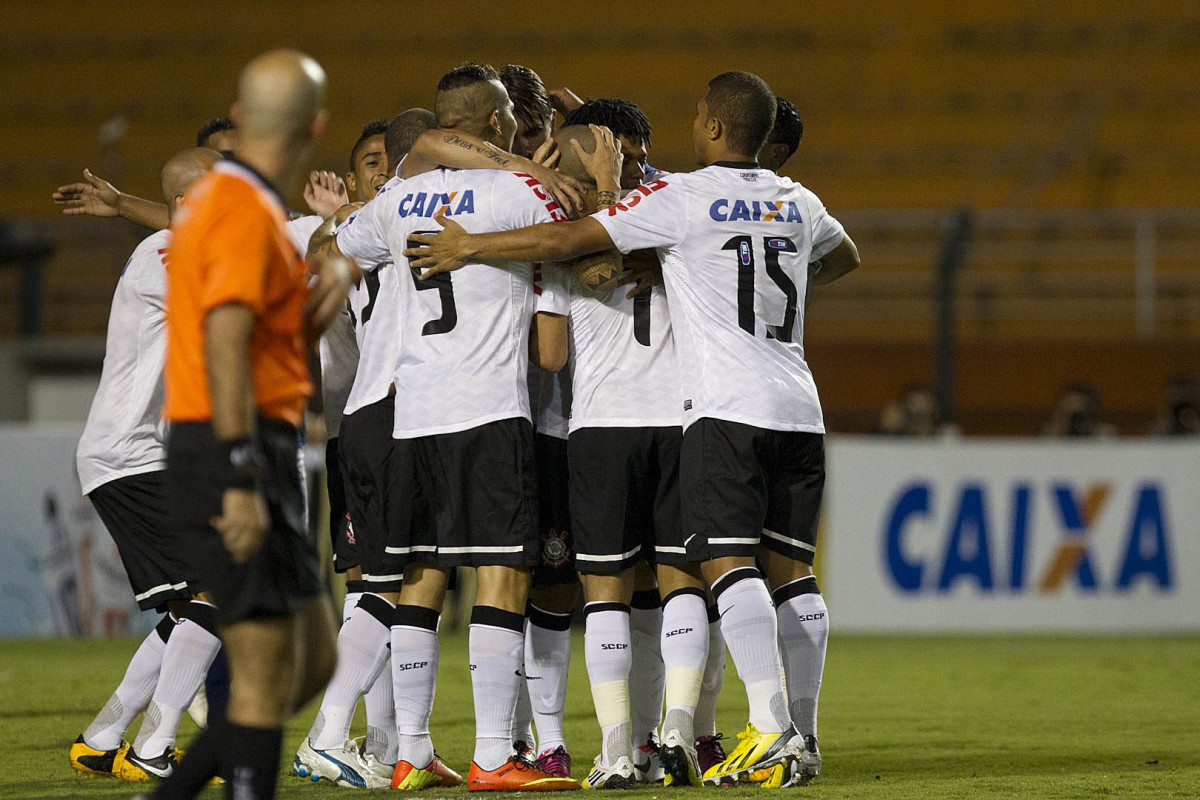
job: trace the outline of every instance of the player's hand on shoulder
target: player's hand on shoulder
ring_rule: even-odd
[[[316,341],[344,309],[351,286],[361,278],[361,271],[354,260],[338,253],[323,252],[310,255],[308,262],[309,269],[313,276],[302,311],[305,337],[310,341]]]
[[[65,215],[88,215],[102,217],[114,217],[119,215],[120,205],[120,192],[109,182],[92,174],[89,169],[84,169],[84,182],[67,184],[57,188],[52,195],[55,204],[61,207]]]
[[[263,544],[269,520],[265,503],[260,493],[252,490],[231,488],[225,490],[222,497],[222,515],[209,520],[210,525],[221,535],[224,546],[236,563],[244,563],[254,556]]]
[[[322,217],[329,217],[348,202],[348,192],[344,181],[336,173],[326,170],[318,170],[310,173],[309,178],[304,187],[304,198],[308,206],[313,213]]]
[[[546,142],[534,155],[533,165],[530,169],[530,173],[560,205],[568,215],[574,217],[582,212],[584,205],[582,184],[575,179],[559,172],[549,165],[538,162],[538,157],[550,142]],[[553,154],[553,163],[557,163],[560,153],[554,144]]]
[[[649,291],[655,286],[663,285],[664,281],[661,263],[653,250],[639,250],[629,253],[624,260],[625,271],[616,283],[617,286],[633,285],[632,289],[625,296],[630,299]]]
[[[571,144],[587,172],[596,182],[598,190],[603,191],[607,189],[620,186],[622,167],[622,156],[621,143],[607,127],[590,124],[589,127],[595,139],[596,147],[589,154],[577,140],[572,140]]]
[[[469,245],[469,235],[459,224],[448,218],[438,216],[433,219],[444,227],[438,234],[411,234],[407,242],[408,246],[403,252],[409,260],[409,265],[419,271],[421,280],[429,279],[434,275],[459,269],[467,263],[471,256]]]

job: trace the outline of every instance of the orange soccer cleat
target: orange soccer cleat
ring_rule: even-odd
[[[469,791],[557,791],[578,790],[582,787],[579,782],[569,778],[558,777],[547,772],[533,764],[514,755],[498,768],[493,770],[483,770],[473,761],[469,770],[467,784]]]

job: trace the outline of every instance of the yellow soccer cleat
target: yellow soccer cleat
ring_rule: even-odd
[[[438,762],[436,758],[429,765],[423,768],[416,767],[409,762],[401,760],[395,766],[391,781],[391,788],[395,790],[405,790],[418,791],[440,784],[442,777],[434,769],[434,765]]]
[[[89,777],[104,777],[111,778],[116,777],[122,761],[130,745],[126,742],[122,741],[119,747],[111,750],[98,750],[90,746],[85,741],[81,734],[70,748],[69,760],[73,769],[82,776]]]
[[[738,733],[739,743],[725,760],[711,767],[703,776],[703,784],[709,786],[729,785],[740,781],[769,780],[771,769],[791,759],[798,758],[803,747],[803,740],[792,725],[782,733],[762,733],[752,724],[748,724],[745,731]]]

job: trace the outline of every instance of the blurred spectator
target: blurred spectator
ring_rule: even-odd
[[[906,388],[899,399],[882,410],[879,425],[879,432],[888,435],[926,437],[957,433],[957,427],[945,421],[943,413],[935,394],[930,386],[923,384],[915,384]]]
[[[1194,379],[1184,376],[1177,376],[1172,378],[1165,384],[1157,415],[1148,432],[1151,436],[1183,436],[1200,434],[1200,388]]]
[[[1059,437],[1101,437],[1118,435],[1115,426],[1101,420],[1101,406],[1099,392],[1093,384],[1082,382],[1076,382],[1067,385],[1060,394],[1050,421],[1042,426],[1040,433],[1044,436]]]

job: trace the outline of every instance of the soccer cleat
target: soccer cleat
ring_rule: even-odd
[[[685,786],[700,785],[703,773],[700,768],[696,750],[690,741],[685,740],[676,730],[671,730],[664,735],[658,752],[664,773],[663,786]]]
[[[450,767],[435,753],[433,761],[428,769],[432,770],[439,778],[438,787],[448,788],[460,786],[464,783],[462,776]]]
[[[792,725],[783,733],[763,733],[757,730],[752,723],[748,723],[746,730],[738,733],[739,744],[728,757],[705,772],[703,778],[703,785],[718,786],[736,783],[742,780],[750,780],[753,773],[762,772],[762,777],[766,778],[766,772],[771,768],[793,757],[798,757],[803,746],[803,740]]]
[[[418,791],[433,786],[438,786],[441,779],[433,768],[435,763],[440,763],[436,757],[429,765],[423,768],[416,767],[409,762],[401,760],[396,763],[390,783],[390,788],[398,790],[409,790]]]
[[[584,780],[582,785],[584,789],[598,790],[605,789],[632,789],[636,786],[635,768],[628,758],[624,756],[618,757],[612,766],[602,766],[602,756],[597,755],[592,769]]]
[[[292,772],[302,778],[308,779],[315,783],[323,779],[340,786],[352,788],[366,788],[368,767],[358,750],[355,740],[348,740],[343,747],[320,750],[313,749],[306,735],[297,751],[293,761]]]
[[[535,765],[513,755],[503,764],[495,770],[484,770],[472,761],[468,774],[467,785],[469,791],[554,791],[577,790],[581,788],[578,781],[549,774]]]
[[[635,748],[634,755],[635,776],[637,781],[643,783],[658,783],[664,780],[664,771],[659,755],[659,750],[657,742],[652,736],[646,743]]]
[[[533,763],[536,761],[537,753],[533,743],[520,739],[513,741],[513,748],[516,755],[526,761]]]
[[[359,751],[365,768],[363,774],[367,789],[390,789],[395,765],[382,762],[372,754]]]
[[[564,778],[569,778],[571,770],[571,757],[564,746],[561,745],[552,750],[548,750],[537,757],[534,762],[536,766],[549,774]]]
[[[124,753],[129,749],[129,743],[122,741],[118,748],[104,751],[93,748],[85,742],[84,738],[81,734],[70,748],[69,759],[72,768],[82,776],[91,777],[116,777],[120,763],[124,758]]]
[[[726,754],[720,742],[723,738],[723,734],[719,734],[702,736],[697,739],[695,745],[699,764],[702,774],[718,763],[725,760]]]
[[[793,757],[767,770],[757,770],[749,776],[748,781],[760,783],[762,788],[786,788],[798,786],[807,786],[811,780],[819,775],[821,767],[821,758],[815,736],[805,734],[803,749],[798,757]]]
[[[804,748],[800,755],[800,774],[795,778],[796,782],[791,785],[806,785],[820,774],[822,763],[816,735],[804,735]]]
[[[174,767],[180,760],[182,753],[169,746],[163,754],[153,758],[141,758],[130,746],[116,764],[116,776],[124,780],[134,782],[145,782],[168,778],[173,773]]]

